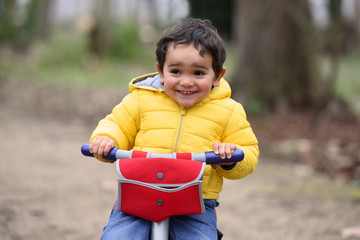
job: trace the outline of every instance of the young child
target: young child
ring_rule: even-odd
[[[241,162],[207,166],[203,178],[203,196],[206,209],[205,214],[201,215],[172,216],[170,220],[170,235],[172,239],[217,239],[217,229],[215,209],[219,204],[217,200],[223,184],[223,178],[232,179],[240,179],[251,173],[256,167],[259,154],[258,143],[247,119],[243,107],[238,103],[230,98],[231,90],[227,82],[222,78],[226,70],[223,64],[226,58],[226,54],[223,41],[210,21],[197,19],[186,19],[166,32],[158,42],[156,52],[158,73],[144,75],[131,81],[129,86],[130,92],[119,105],[115,106],[112,112],[99,122],[90,139],[90,150],[98,159],[108,154],[111,148],[116,147],[120,149],[144,151],[159,153],[215,151],[221,158],[230,157],[235,149],[241,149],[246,157]],[[146,239],[149,234],[150,223],[146,220],[114,210],[110,217],[108,225],[104,227],[102,239]]]

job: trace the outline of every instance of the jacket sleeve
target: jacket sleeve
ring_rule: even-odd
[[[259,151],[258,142],[254,133],[248,121],[244,110],[241,104],[237,103],[232,113],[228,124],[223,135],[222,142],[235,143],[238,149],[241,149],[244,153],[244,159],[240,162],[235,165],[232,169],[228,170],[221,168],[217,168],[217,172],[222,176],[229,179],[239,179],[244,177],[248,175],[253,172],[257,164],[259,155]]]
[[[107,136],[114,140],[117,148],[125,150],[130,150],[134,145],[135,137],[138,131],[139,127],[139,113],[138,92],[136,90],[124,97],[121,103],[114,107],[111,114],[108,115],[103,119],[99,121],[98,125],[93,132],[91,136],[90,143],[94,137],[99,136]]]

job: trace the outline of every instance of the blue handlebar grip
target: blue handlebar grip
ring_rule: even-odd
[[[112,148],[114,149],[111,149],[108,155],[104,156],[103,155],[103,159],[115,161],[117,160],[116,155],[117,150],[119,149],[116,148]],[[85,144],[81,147],[81,151],[83,155],[91,157],[94,157],[92,153],[90,152],[89,147],[90,144]]]
[[[206,162],[206,164],[217,164],[233,162],[239,162],[243,160],[244,156],[244,154],[242,150],[238,149],[236,149],[230,158],[221,159],[219,154],[215,154],[215,153],[211,151],[209,152],[205,152]]]

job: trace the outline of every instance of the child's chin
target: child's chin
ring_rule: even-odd
[[[178,104],[184,107],[190,107],[198,103],[200,101],[193,100],[195,99],[191,100],[179,99],[181,100],[177,101]]]
[[[179,103],[181,106],[186,107],[191,107],[197,103],[187,103],[189,104],[183,103]]]

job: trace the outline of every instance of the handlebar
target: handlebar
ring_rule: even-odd
[[[243,160],[244,154],[242,150],[236,149],[232,154],[230,158],[221,159],[219,154],[216,154],[212,151],[201,153],[191,153],[191,159],[196,161],[205,162],[208,164],[217,164],[233,162],[239,162]],[[107,160],[116,161],[117,159],[121,159],[132,158],[133,150],[128,151],[126,150],[121,150],[117,148],[112,148],[107,156],[102,157]],[[170,154],[165,154],[146,152],[146,158],[176,158],[177,154],[176,153]],[[90,152],[89,147],[90,144],[85,144],[81,147],[81,151],[84,156],[94,157],[92,153]]]

